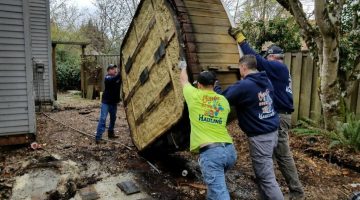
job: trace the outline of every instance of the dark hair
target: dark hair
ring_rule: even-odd
[[[257,68],[257,64],[256,57],[253,55],[246,55],[242,56],[239,60],[239,64],[241,64],[246,65],[248,69],[252,70],[256,70]]]
[[[206,71],[201,72],[198,76],[197,81],[197,82],[205,86],[214,85],[214,84],[216,80],[216,76],[214,72]]]

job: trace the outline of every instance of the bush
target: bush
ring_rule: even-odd
[[[81,62],[80,55],[78,55],[65,51],[57,51],[56,64],[57,62],[57,88],[60,90],[80,90],[81,88],[80,75],[80,68]]]
[[[353,150],[357,152],[360,151],[360,120],[355,117],[354,113],[347,114],[344,122],[338,122],[336,131],[328,131],[319,126],[318,123],[312,120],[308,119],[299,120],[297,127],[293,129],[294,133],[301,135],[321,135],[332,140],[328,147],[331,148],[338,146],[344,147],[348,149]]]

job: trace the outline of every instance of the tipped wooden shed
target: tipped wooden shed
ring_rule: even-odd
[[[237,68],[237,64],[240,56],[236,41],[227,33],[231,23],[228,14],[221,0],[142,0],[139,5],[133,20],[121,47],[121,59],[123,87],[123,96],[126,113],[133,141],[140,151],[154,145],[164,144],[168,147],[178,149],[187,147],[190,125],[179,79],[180,71],[177,67],[179,60],[186,59],[188,66],[188,73],[191,81],[196,80],[198,74],[204,70],[214,70],[222,84],[226,87],[240,78]]]

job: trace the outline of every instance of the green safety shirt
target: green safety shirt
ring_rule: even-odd
[[[189,83],[184,85],[183,92],[188,107],[191,126],[190,143],[190,151],[195,152],[199,152],[200,145],[208,143],[220,142],[229,143],[233,143],[231,137],[228,133],[226,127],[227,118],[230,111],[230,107],[228,102],[224,96],[218,94],[213,91],[209,90],[201,90],[194,87]]]

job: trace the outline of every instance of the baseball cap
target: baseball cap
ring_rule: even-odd
[[[273,54],[284,54],[283,48],[282,50],[280,47],[279,47],[275,45],[271,45],[271,47],[270,45],[265,53],[264,57],[266,58],[268,55]]]
[[[214,85],[215,81],[216,81],[216,77],[215,73],[208,71],[205,71],[201,72],[198,76],[197,82],[201,83],[201,84],[206,86],[210,85]]]
[[[117,68],[117,65],[113,64],[109,64],[107,68],[107,72],[109,69],[116,68]]]

